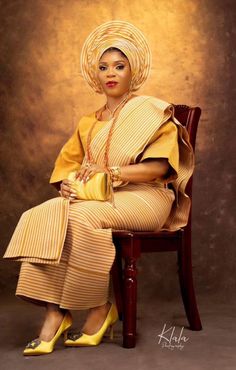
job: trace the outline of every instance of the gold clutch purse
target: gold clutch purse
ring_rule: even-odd
[[[96,200],[105,201],[111,198],[111,183],[109,174],[105,172],[97,173],[90,179],[85,183],[84,183],[75,178],[77,173],[78,172],[74,171],[68,175],[68,180],[72,181],[72,189],[75,190],[77,195],[78,199],[89,200]]]

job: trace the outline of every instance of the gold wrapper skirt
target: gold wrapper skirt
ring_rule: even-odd
[[[30,262],[26,261],[22,262],[16,292],[16,296],[40,305],[44,305],[48,302],[57,304],[62,308],[74,310],[86,309],[105,304],[107,300],[114,301],[114,295],[110,272],[115,256],[115,247],[112,240],[112,229],[121,230],[146,231],[160,230],[164,224],[170,212],[175,197],[173,191],[162,186],[157,187],[146,184],[129,184],[114,191],[115,209],[109,202],[91,201],[70,201],[69,206],[66,235],[59,263],[51,264]],[[51,216],[49,227],[56,233],[59,226],[54,223]],[[51,202],[63,198],[54,198],[46,202],[49,208]]]

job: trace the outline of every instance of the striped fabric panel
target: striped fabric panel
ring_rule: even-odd
[[[140,96],[130,100],[121,111],[114,128],[109,156],[109,165],[126,165],[130,163],[132,157],[136,154],[140,153],[145,147],[155,132],[162,124],[166,122],[171,115],[171,111],[167,109],[170,105],[165,102],[165,111],[158,106],[156,101],[156,107],[152,102],[152,97]],[[103,164],[103,156],[106,140],[111,124],[112,123],[107,123],[99,132],[93,140],[91,146],[95,160],[99,164]]]
[[[57,197],[41,204],[23,213],[20,219],[3,258],[12,258],[20,260],[25,260],[25,256],[29,258],[28,261],[33,262],[50,261],[57,264],[60,259],[66,235],[69,209],[69,201],[63,198]],[[41,259],[37,259],[39,255]]]
[[[191,205],[189,197],[185,193],[185,189],[188,181],[192,175],[194,168],[194,157],[192,148],[189,142],[187,130],[182,126],[174,116],[171,117],[177,126],[179,134],[180,141],[179,150],[179,156],[180,160],[178,176],[176,180],[173,184],[177,198],[173,208],[165,224],[165,229],[167,230],[174,231],[181,227],[185,226],[187,224],[190,207]]]
[[[129,229],[140,231],[145,230],[154,230],[160,228],[170,212],[174,198],[173,191],[162,188],[157,189],[152,185],[140,184],[137,188],[137,184],[129,184],[124,191],[120,189],[115,194],[117,208],[113,208],[109,202],[89,201],[74,201],[70,203],[67,233],[59,265],[34,264],[23,261],[17,287],[16,295],[27,298],[36,303],[44,301],[58,303],[62,308],[73,309],[86,309],[104,304],[108,298],[110,282],[110,271],[115,255],[115,249],[112,239],[112,229],[118,229],[122,230]],[[139,209],[139,217],[137,217],[137,209]],[[150,204],[156,209],[155,213]]]
[[[37,265],[26,262],[23,261],[16,291],[16,295],[23,298],[28,297],[35,303],[46,302],[51,302],[60,305],[61,308],[74,309],[85,309],[101,305],[107,302],[108,298],[108,292],[110,280],[109,274],[101,277],[90,273],[81,271],[75,267],[71,267],[70,265],[66,265],[66,270],[56,270],[58,274],[55,274],[55,266],[47,265],[41,265],[37,270]]]

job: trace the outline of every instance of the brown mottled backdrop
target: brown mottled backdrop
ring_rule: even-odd
[[[233,241],[235,221],[235,192],[232,184],[235,170],[232,166],[235,154],[233,129],[236,115],[235,76],[235,34],[235,0],[133,0],[129,1],[75,0],[1,0],[1,19],[0,23],[1,37],[0,55],[1,65],[1,218],[1,255],[5,249],[19,218],[23,211],[57,194],[48,182],[58,151],[72,133],[79,119],[83,114],[90,113],[101,105],[104,98],[93,93],[80,76],[79,63],[81,47],[87,35],[99,24],[112,19],[128,20],[141,29],[147,37],[153,53],[153,64],[150,78],[139,93],[156,96],[171,102],[200,106],[203,112],[197,139],[193,213],[193,260],[196,294],[210,295],[222,300],[236,296],[236,247]],[[177,266],[174,254],[144,255],[139,263],[140,293],[151,297],[155,295],[168,299],[179,294],[176,277]],[[1,290],[14,292],[20,263],[1,261]]]

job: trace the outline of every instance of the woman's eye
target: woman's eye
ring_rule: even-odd
[[[123,65],[119,65],[118,64],[117,69],[121,70],[124,69],[125,66]]]
[[[119,70],[123,70],[125,66],[123,65],[117,65],[115,68]],[[100,67],[99,65],[99,70],[103,71],[107,70],[107,67],[102,65]]]

